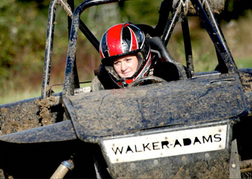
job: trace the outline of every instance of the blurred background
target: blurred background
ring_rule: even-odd
[[[9,103],[28,98],[40,96],[41,90],[44,60],[46,34],[47,28],[49,0],[0,0],[0,104]],[[163,0],[134,0],[119,4],[112,4],[101,6],[92,7],[82,13],[81,19],[91,30],[96,35],[98,40],[107,28],[117,23],[124,22],[130,22],[140,24],[147,24],[155,27],[158,20],[158,13],[160,4]],[[252,67],[252,33],[251,29],[252,15],[252,1],[246,0],[226,0],[225,10],[219,16],[219,22],[223,32],[238,68]],[[64,76],[64,71],[68,46],[68,34],[67,15],[59,6],[56,11],[56,21],[52,59],[51,77],[50,84],[62,84]],[[193,17],[189,19],[190,30],[192,41],[193,55],[195,66],[195,71],[210,71],[214,69],[216,65],[215,51],[207,34],[202,28],[198,18]],[[91,80],[94,76],[94,70],[97,69],[100,63],[100,57],[98,53],[82,33],[79,33],[77,47],[77,65],[80,81],[86,81]],[[184,64],[184,49],[182,32],[179,23],[175,29],[167,48],[175,59]],[[83,1],[75,0],[75,7]],[[62,85],[59,89],[61,91]]]

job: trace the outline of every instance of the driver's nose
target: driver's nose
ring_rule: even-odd
[[[121,71],[125,71],[127,68],[127,64],[123,61],[122,60],[121,67]]]

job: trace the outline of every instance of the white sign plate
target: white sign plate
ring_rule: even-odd
[[[154,134],[132,137],[128,137],[115,139],[105,140],[103,142],[107,155],[109,158],[111,163],[117,163],[134,161],[165,157],[195,153],[225,149],[226,145],[227,131],[227,125],[223,125],[219,126],[216,126],[192,129]]]

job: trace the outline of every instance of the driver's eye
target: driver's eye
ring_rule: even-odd
[[[133,60],[131,58],[127,58],[126,60],[127,62]]]

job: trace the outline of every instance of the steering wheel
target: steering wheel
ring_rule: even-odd
[[[157,83],[161,83],[166,82],[165,80],[159,77],[153,76],[146,76],[148,77],[143,77],[136,80],[132,82],[127,86],[130,87],[134,87],[144,85]]]

